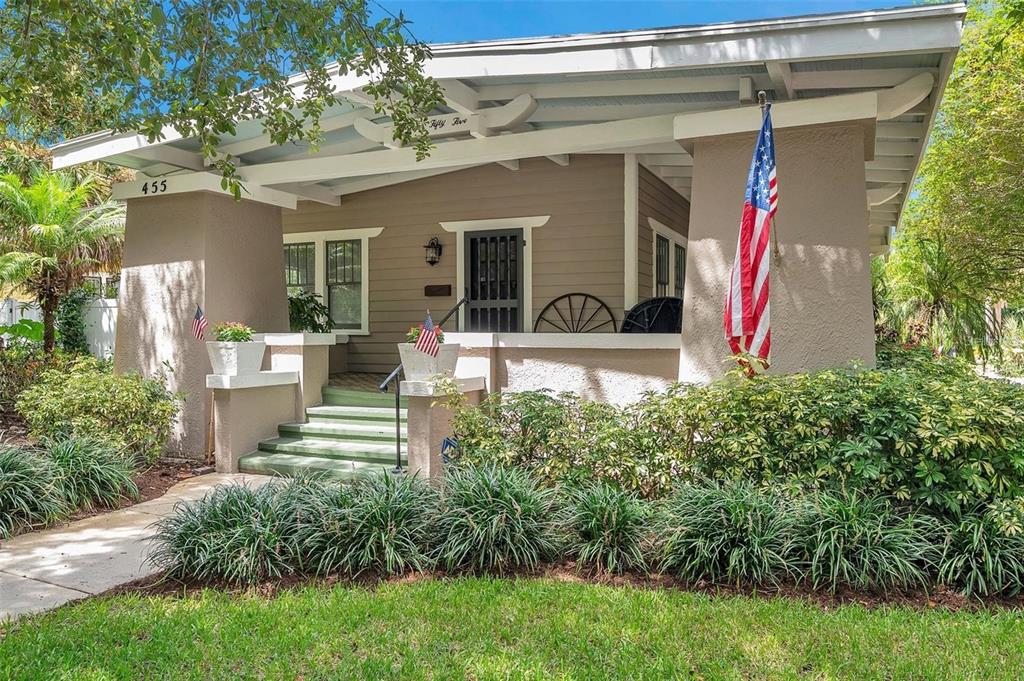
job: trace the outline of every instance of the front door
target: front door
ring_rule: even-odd
[[[466,232],[464,247],[467,304],[465,330],[472,332],[521,332],[523,327],[522,312],[523,230],[515,229],[490,231]]]

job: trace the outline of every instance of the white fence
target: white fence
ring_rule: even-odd
[[[107,358],[113,356],[116,331],[117,313],[118,304],[116,299],[97,299],[87,305],[85,311],[86,339],[90,353],[99,358]],[[23,318],[41,322],[41,312],[37,306],[23,303],[10,299],[0,300],[0,325],[9,325]]]

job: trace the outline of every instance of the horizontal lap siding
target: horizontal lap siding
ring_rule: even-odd
[[[398,361],[396,345],[410,326],[421,321],[428,306],[436,319],[456,303],[456,235],[442,230],[440,222],[540,215],[552,216],[546,225],[533,229],[533,307],[535,317],[551,299],[576,290],[598,296],[613,309],[617,324],[621,322],[623,301],[623,157],[614,155],[573,155],[567,168],[545,159],[522,160],[518,172],[493,164],[346,196],[338,208],[302,201],[297,211],[286,211],[283,220],[285,233],[383,226],[382,234],[369,240],[369,336],[352,336],[348,345],[348,368],[352,371],[388,372]],[[444,249],[440,263],[432,267],[425,263],[423,244],[436,235]],[[452,285],[452,297],[424,297],[424,285]]]
[[[653,233],[648,218],[653,218],[684,236],[688,236],[690,205],[688,201],[652,172],[641,165],[639,169],[638,274],[638,296],[640,301],[653,296]]]

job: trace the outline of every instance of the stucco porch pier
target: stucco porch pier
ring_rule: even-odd
[[[191,141],[169,129],[158,144],[134,134],[97,133],[53,148],[56,168],[98,159],[138,169],[139,180],[115,186],[114,195],[129,205],[115,366],[154,374],[167,362],[173,367],[172,386],[186,394],[186,410],[172,446],[177,453],[198,454],[206,449],[205,348],[189,336],[190,317],[199,303],[212,321],[242,321],[264,332],[287,332],[287,288],[319,293],[348,342],[331,351],[330,371],[385,374],[398,362],[396,345],[428,309],[440,314],[468,293],[469,310],[445,330],[464,347],[458,375],[483,377],[489,389],[566,388],[618,403],[673,380],[708,381],[726,370],[720,317],[750,155],[760,120],[755,93],[764,89],[773,103],[780,196],[772,270],[773,372],[874,362],[869,257],[883,250],[903,208],[960,40],[965,6],[955,3],[693,27],[436,46],[425,70],[440,81],[446,100],[431,116],[452,126],[425,160],[388,138],[390,122],[368,104],[355,75],[337,77],[337,103],[324,117],[325,140],[317,152],[272,144],[255,121],[243,122],[218,150],[236,159],[245,188],[241,202],[226,194]],[[671,296],[683,299],[682,335],[626,338],[624,334],[530,334],[541,308],[563,294],[578,291],[602,300],[619,327],[627,310],[650,297]],[[483,280],[498,282],[498,299],[480,293]],[[424,257],[427,244],[437,246],[436,258]]]

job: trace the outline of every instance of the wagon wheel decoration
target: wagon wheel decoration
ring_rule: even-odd
[[[571,293],[559,297],[548,303],[541,311],[533,328],[533,332],[588,333],[602,331],[614,333],[616,326],[611,309],[601,300],[589,294],[583,293]]]
[[[673,297],[659,297],[649,299],[636,305],[627,312],[623,321],[621,333],[680,333],[682,324],[682,312],[683,302],[681,298]]]

